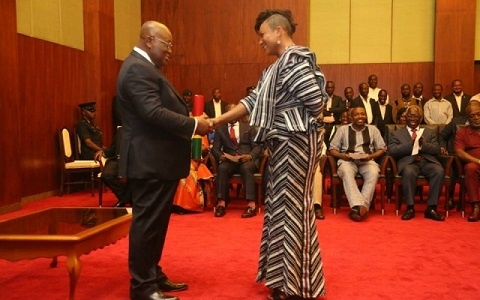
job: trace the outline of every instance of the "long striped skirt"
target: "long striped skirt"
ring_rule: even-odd
[[[310,134],[296,134],[287,140],[268,140],[267,143],[270,157],[268,166],[269,172],[266,189],[264,222],[262,234],[257,282],[265,281],[265,285],[272,289],[279,289],[290,296],[295,295],[305,298],[313,298],[325,295],[324,276],[312,199],[311,192],[314,173],[320,149],[316,133]]]

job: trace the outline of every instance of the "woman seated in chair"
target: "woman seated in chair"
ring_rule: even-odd
[[[203,212],[206,198],[205,194],[210,197],[210,193],[204,193],[204,191],[211,190],[211,180],[213,176],[207,166],[201,161],[192,159],[191,162],[189,175],[185,178],[180,180],[174,199],[173,206],[174,204],[173,211],[182,214],[188,212]],[[207,136],[202,136],[202,157],[204,157],[208,154],[209,146]]]

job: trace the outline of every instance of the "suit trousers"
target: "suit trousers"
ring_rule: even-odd
[[[235,173],[240,173],[242,179],[245,186],[245,193],[246,199],[251,201],[255,201],[256,197],[255,188],[254,175],[257,169],[255,162],[251,161],[241,163],[237,163],[229,161],[225,161],[218,164],[217,173],[215,180],[217,195],[217,199],[227,199],[229,194],[229,186],[228,181],[231,176]]]
[[[105,164],[104,169],[103,167],[101,178],[105,185],[110,188],[120,202],[125,203],[131,203],[131,194],[128,189],[126,184],[120,182],[118,175],[118,160],[114,159],[109,159]]]
[[[478,191],[480,184],[480,166],[476,163],[468,163],[464,166],[465,178],[465,185],[468,195],[470,202],[477,202],[480,200],[479,196]]]
[[[421,160],[405,166],[402,171],[402,190],[406,205],[414,205],[414,196],[416,189],[416,180],[419,175],[422,175],[426,177],[429,183],[429,196],[427,202],[427,206],[435,206],[438,204],[438,200],[441,190],[444,177],[444,170],[442,166],[428,161],[423,157]]]
[[[173,199],[176,191],[179,180],[137,179],[129,179],[128,186],[132,193],[133,197],[132,201],[133,215],[129,237],[129,267],[131,278],[130,291],[131,295],[149,295],[159,290],[158,284],[167,280],[167,276],[163,273],[159,263],[161,258],[173,203]]]
[[[378,165],[374,160],[371,160],[366,162],[354,161],[343,161],[338,167],[337,173],[342,180],[346,196],[349,203],[350,207],[361,205],[365,206],[369,209],[373,197],[380,173],[380,169]],[[355,176],[358,174],[362,175],[364,183],[361,192],[356,183]]]

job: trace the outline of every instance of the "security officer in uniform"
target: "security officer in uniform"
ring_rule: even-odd
[[[76,133],[80,139],[81,143],[81,147],[79,155],[79,160],[93,160],[94,158],[95,152],[100,151],[105,149],[102,144],[102,131],[94,124],[94,120],[96,115],[96,110],[95,106],[96,102],[88,102],[79,105],[83,116],[83,119],[77,124],[76,129]]]

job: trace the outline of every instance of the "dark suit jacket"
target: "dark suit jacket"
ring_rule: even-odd
[[[340,96],[334,95],[332,97],[332,102],[331,107],[329,111],[324,111],[323,115],[325,116],[329,116],[333,114],[335,121],[336,124],[340,124],[340,117],[342,112],[346,110],[346,103]]]
[[[204,112],[211,118],[215,118],[215,111],[213,101],[215,100],[213,100],[206,103],[205,102]],[[221,112],[223,115],[226,111],[227,103],[223,101],[221,101]]]
[[[398,171],[400,174],[404,167],[415,162],[417,155],[413,156],[411,155],[413,147],[412,138],[406,126],[393,132],[388,143],[387,154],[395,158],[397,162]],[[422,147],[419,153],[423,158],[430,162],[437,164],[441,166],[440,162],[437,160],[436,156],[440,154],[440,147],[437,141],[436,133],[432,130],[426,127],[422,135],[423,141]]]
[[[119,175],[125,177],[135,179],[178,180],[185,177],[189,174],[191,153],[191,141],[195,126],[195,119],[188,117],[187,105],[168,80],[152,63],[133,50],[123,63],[119,74],[117,86],[117,94],[120,110],[122,116],[123,130],[120,152]]]
[[[466,114],[465,110],[471,98],[471,96],[469,95],[463,94],[461,102],[461,107],[459,108],[454,94],[453,93],[449,95],[444,98],[449,101],[451,103],[453,111],[453,117],[462,116],[466,116]]]
[[[229,128],[230,124],[225,124],[218,128],[216,132],[212,150],[213,155],[218,163],[223,153],[227,153],[231,155],[242,154],[248,154],[252,156],[252,161],[256,164],[257,168],[259,164],[259,158],[262,153],[262,147],[258,144],[253,141],[255,137],[257,132],[254,127],[250,127],[247,123],[239,122],[240,126],[239,141],[238,145],[235,145],[230,138],[229,132]]]
[[[444,148],[450,153],[454,153],[454,142],[457,129],[457,125],[461,125],[461,124],[465,125],[467,121],[467,117],[465,116],[458,116],[453,118],[451,122],[446,126],[444,128],[439,134],[439,142],[440,146]]]
[[[380,109],[380,105],[379,102],[374,102],[376,103],[372,103],[372,110],[373,118],[372,125],[376,125],[380,131],[383,138],[385,135],[385,125],[388,124],[395,124],[393,117],[392,110],[393,109],[391,105],[390,104],[386,104],[386,109],[385,114],[383,119],[382,116]]]
[[[113,140],[111,144],[108,148],[104,150],[104,156],[108,159],[118,159],[120,154],[120,147],[121,143],[120,142],[122,139],[122,133],[123,129],[122,126],[119,126],[116,131]]]

